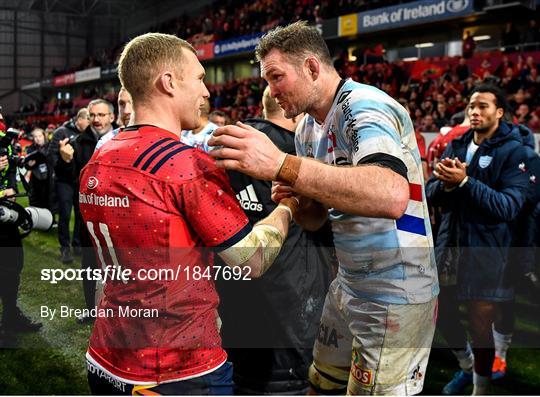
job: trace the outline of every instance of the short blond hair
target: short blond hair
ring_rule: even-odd
[[[131,95],[134,103],[144,101],[144,98],[151,92],[152,86],[157,74],[165,67],[170,67],[181,73],[184,55],[183,57],[182,47],[196,54],[195,49],[186,41],[172,35],[159,33],[148,33],[136,37],[126,44],[119,59],[118,73],[121,84]]]

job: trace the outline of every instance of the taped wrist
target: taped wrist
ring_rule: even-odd
[[[263,224],[256,224],[248,235],[231,247],[220,252],[219,256],[224,260],[226,264],[232,267],[240,266],[249,260],[255,255],[260,255],[261,269],[261,275],[270,267],[279,253],[283,243],[283,237],[277,228],[271,225]]]
[[[283,182],[293,187],[298,177],[299,172],[302,160],[298,157],[287,154],[276,176],[276,181]]]
[[[293,218],[297,211],[299,206],[299,199],[296,197],[291,197],[289,198],[285,198],[281,200],[278,206],[278,208],[283,208],[288,210],[291,216],[291,220]]]
[[[318,362],[314,362],[309,368],[308,377],[311,387],[320,394],[327,395],[341,395],[345,394],[347,387],[349,375],[349,370],[347,370]]]

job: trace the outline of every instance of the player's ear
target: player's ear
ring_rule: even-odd
[[[305,62],[305,66],[309,75],[313,81],[317,80],[320,73],[320,70],[321,66],[319,61],[316,57],[312,56],[310,56],[306,58]]]
[[[504,113],[505,113],[503,108],[497,108],[496,111],[496,118],[500,120],[501,119],[504,117]]]
[[[176,87],[176,83],[175,82],[173,73],[169,71],[164,71],[164,72],[160,74],[156,82],[156,83],[158,90],[169,95],[172,95]]]

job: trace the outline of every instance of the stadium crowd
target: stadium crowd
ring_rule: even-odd
[[[203,42],[224,40],[239,36],[265,32],[276,26],[282,26],[298,20],[305,20],[312,23],[319,23],[324,19],[329,19],[355,12],[359,12],[407,2],[406,0],[378,0],[374,1],[358,0],[321,1],[309,0],[284,0],[280,1],[258,0],[248,3],[237,0],[230,0],[226,1],[216,1],[195,18],[191,17],[186,14],[168,21],[158,27],[159,31],[165,32],[183,37],[193,44],[198,44]]]
[[[275,26],[282,25],[298,20],[306,20],[316,24],[325,19],[334,18],[345,14],[410,2],[414,0],[343,0],[337,1],[321,0],[283,0],[279,1],[259,0],[248,3],[237,0],[216,1],[199,12],[195,15],[185,13],[153,27],[149,30],[173,34],[187,39],[191,44],[196,45],[212,41],[223,40],[239,36],[268,31]],[[116,66],[122,48],[120,44],[107,49],[101,49],[92,54],[86,56],[80,63],[71,65],[66,69],[53,68],[50,75],[55,76],[99,66],[104,67]]]
[[[350,61],[342,54],[335,57],[334,64],[342,77],[350,77],[355,81],[376,86],[396,98],[406,101],[416,130],[420,132],[438,132],[442,126],[454,126],[457,120],[452,120],[452,116],[463,111],[467,103],[466,99],[477,82],[487,79],[502,88],[507,95],[512,115],[522,124],[526,125],[535,132],[540,132],[540,77],[538,73],[540,58],[540,52],[516,53],[503,54],[498,51],[476,53],[470,60],[462,57],[437,57],[408,62],[388,62],[364,63]],[[260,102],[265,84],[262,78],[250,78],[239,80],[234,80],[221,84],[209,85],[211,108],[226,112],[231,122],[256,116],[262,114]],[[16,117],[15,126],[29,132],[35,127],[44,128],[50,124],[59,124],[65,121],[80,108],[85,106],[94,98],[104,98],[116,104],[116,93],[110,89],[106,91],[94,87],[85,90],[77,97],[69,100],[53,97],[38,104],[32,104],[20,109],[20,114],[24,117]]]
[[[411,195],[409,199],[421,202],[423,213],[418,216],[424,221],[422,235],[427,248],[433,237],[450,245],[456,241],[448,241],[456,231],[449,220],[453,215],[463,230],[468,227],[467,231],[473,239],[481,235],[491,237],[488,231],[475,227],[485,223],[500,225],[505,230],[494,237],[505,237],[504,248],[524,242],[510,239],[517,227],[526,223],[511,223],[519,214],[529,223],[533,217],[528,213],[524,213],[524,209],[538,212],[537,198],[530,198],[527,192],[533,191],[528,186],[529,171],[522,162],[526,154],[530,156],[527,160],[538,157],[531,149],[523,150],[525,137],[532,140],[532,135],[527,128],[534,132],[540,132],[540,78],[538,69],[540,60],[540,52],[512,52],[511,50],[504,53],[498,51],[486,52],[477,52],[467,57],[445,57],[425,58],[410,62],[399,61],[388,62],[378,57],[369,57],[356,61],[351,61],[345,52],[339,54],[329,61],[330,65],[325,65],[323,76],[337,85],[337,89],[327,95],[331,102],[345,85],[353,91],[383,96],[377,100],[386,105],[390,102],[393,111],[397,115],[393,121],[404,131],[403,136],[398,134],[403,146],[410,145],[415,151],[417,143],[412,137],[413,132],[438,132],[445,127],[455,127],[464,122],[456,135],[449,133],[449,137],[458,138],[466,133],[465,137],[451,143],[449,139],[438,150],[437,154],[429,168],[429,174],[422,167],[420,159],[416,157],[397,162],[393,156],[396,150],[393,146],[385,147],[384,157],[376,159],[385,167],[374,167],[373,172],[380,172],[380,168],[384,168],[386,179],[397,178],[402,184],[398,184],[407,195],[410,188]],[[78,190],[95,188],[87,184],[79,186],[79,177],[90,169],[100,170],[99,161],[95,162],[95,158],[103,155],[110,165],[113,160],[112,150],[99,150],[102,143],[97,142],[105,137],[110,138],[123,131],[135,135],[143,128],[155,128],[165,141],[171,140],[166,131],[140,123],[143,126],[129,128],[132,100],[125,87],[119,92],[109,88],[105,89],[95,87],[84,91],[78,97],[67,99],[50,98],[38,104],[29,105],[21,109],[9,122],[10,126],[20,129],[31,135],[32,142],[26,152],[41,151],[47,156],[48,173],[29,172],[26,176],[31,183],[30,202],[50,209],[58,215],[58,236],[60,247],[60,259],[65,265],[74,262],[74,256],[82,255],[83,268],[93,268],[97,267],[95,255],[80,248],[91,247],[90,234],[82,222],[81,214],[78,210]],[[216,2],[197,18],[189,18],[185,15],[174,19],[159,27],[160,31],[170,32],[180,37],[190,37],[193,44],[199,41],[226,39],[231,37],[269,30],[278,25],[283,25],[300,19],[315,22],[349,12],[395,4],[402,1],[383,1],[371,2],[358,0],[324,1],[317,5],[313,0],[299,0],[284,2],[275,2],[260,0],[248,4],[231,0],[226,2]],[[470,324],[474,348],[467,344],[467,339],[463,330],[463,338],[453,344],[448,341],[458,359],[461,370],[449,384],[448,394],[453,394],[457,390],[462,393],[462,387],[474,382],[475,391],[485,392],[489,384],[492,372],[506,372],[506,351],[510,343],[512,329],[506,333],[497,331],[495,324],[492,335],[491,325],[496,323],[495,309],[474,306],[475,297],[472,293],[463,298],[469,303],[468,310],[479,319],[486,319],[484,324]],[[269,105],[264,103],[263,94],[267,85],[264,79],[255,77],[208,86],[209,106],[204,115],[205,125],[200,126],[200,120],[202,105],[198,105],[199,113],[197,119],[185,124],[194,130],[212,123],[206,118],[211,110],[223,112],[227,119],[225,124],[256,118],[267,118]],[[467,116],[473,118],[472,123],[480,124],[481,114],[488,111],[482,108],[487,100],[494,113],[485,118],[492,122],[488,127],[489,133],[481,138],[487,140],[494,137],[501,140],[500,146],[505,150],[497,151],[489,145],[474,145],[473,138],[479,129],[470,128]],[[484,154],[479,163],[480,168],[485,168],[482,163],[494,161],[502,165],[496,169],[501,170],[501,175],[489,175],[490,179],[479,168],[467,169],[463,159],[459,161],[458,154],[462,157],[466,156],[468,164],[472,161],[475,149]],[[422,319],[434,327],[435,322],[433,316],[438,288],[436,272],[434,269],[429,286],[429,299],[424,302],[427,311],[421,314]],[[165,105],[176,110],[178,118],[170,117],[176,121],[187,117],[171,98],[180,97],[184,94],[177,86],[171,89],[171,95],[153,94],[152,98],[161,98],[158,105]],[[119,48],[115,48],[109,53],[104,52],[97,57],[88,57],[79,67],[89,67],[103,65],[109,63],[115,58]],[[287,153],[278,168],[277,178],[281,175],[282,169],[291,173],[285,181],[292,187],[299,176],[299,166],[294,172],[294,166],[287,162],[291,153]],[[458,197],[464,190],[471,194],[467,199],[479,206],[483,204],[488,208],[481,216],[463,205],[466,201],[449,202],[448,197]],[[247,197],[248,206],[259,203],[252,184],[251,189],[239,190],[237,197],[245,211],[240,197]],[[84,292],[88,309],[92,311],[95,301],[95,284],[84,284]],[[498,367],[492,366],[494,355],[485,349],[479,353],[478,344],[487,341],[491,350],[493,343],[492,337],[499,338],[495,340],[495,348],[499,342],[497,353]],[[454,295],[446,290],[441,297],[449,319],[453,308],[455,316],[458,305],[447,296]],[[247,222],[231,191],[227,191],[235,214],[243,223]],[[304,181],[306,196],[311,193],[309,200],[315,200],[310,205],[320,205],[318,193],[311,190],[311,184]],[[344,376],[339,372],[332,373],[331,386],[347,387],[349,371],[345,372],[345,384],[335,381],[336,376]],[[91,382],[92,387],[102,391],[108,386],[104,380],[97,376]],[[427,364],[427,358],[418,353],[414,357],[419,360],[413,365],[424,371]],[[393,217],[386,214],[379,219],[367,210],[354,216],[362,216],[384,221]],[[193,52],[188,52],[193,66],[188,72],[194,74],[200,65]],[[330,345],[329,339],[318,335],[316,345],[321,352],[325,349],[322,345]],[[328,208],[337,211],[332,198],[327,198],[326,207],[322,207],[326,222]],[[392,98],[399,101],[409,112],[414,129],[409,127],[410,123],[398,124],[407,119],[405,111]],[[70,235],[69,224],[73,207],[75,210],[76,230]],[[419,391],[423,382],[422,374],[413,372],[415,386]],[[501,288],[494,293],[508,294],[501,299],[512,300],[514,292]],[[103,221],[103,211],[94,209],[92,222]],[[428,206],[428,198],[433,217],[435,234],[431,236]],[[123,166],[128,169],[144,158],[145,152],[137,158]],[[333,171],[337,169],[344,173],[356,167],[338,168],[335,163],[330,167],[325,167]],[[84,315],[77,320],[81,323],[94,322],[93,316]],[[387,138],[381,131],[377,131],[377,143],[386,142]],[[428,193],[424,195],[421,184],[429,176]],[[287,209],[291,219],[301,200],[296,199],[297,205]],[[381,153],[364,153],[364,157],[358,155],[357,164],[365,157],[381,155]],[[298,127],[300,131],[309,131],[310,126],[305,122]],[[326,157],[319,162],[306,162],[313,167],[322,166]],[[534,264],[518,271],[534,273]],[[314,366],[309,370],[316,373],[315,377],[325,374]],[[502,183],[510,186],[504,193],[497,190]],[[159,145],[154,142],[147,142],[149,147],[148,151],[153,150]],[[424,277],[425,268],[419,265],[420,271],[416,277]],[[423,161],[427,156],[425,146],[420,150]],[[361,355],[361,347],[353,345],[353,351]],[[508,110],[511,120],[505,121],[504,110]],[[358,114],[371,112],[374,110],[361,108]],[[360,390],[365,386],[360,379],[359,384],[353,385]],[[266,80],[272,81],[267,71],[262,70]],[[480,284],[482,280],[476,280],[476,273],[470,282]],[[230,368],[223,366],[219,372],[231,372]],[[145,161],[149,164],[160,153],[156,154]],[[162,118],[167,118],[167,112],[160,106],[162,113]],[[506,200],[505,194],[512,195],[516,200]],[[251,150],[259,150],[262,145],[252,145]],[[197,150],[197,156],[202,156],[202,161],[207,161],[207,156],[203,156]],[[420,192],[419,197],[413,198],[414,189]],[[292,20],[285,19],[285,15],[296,15]],[[371,87],[380,88],[386,94],[381,94]],[[202,93],[200,98],[207,98],[205,87]],[[482,202],[483,196],[489,196],[487,204]],[[306,151],[312,148],[309,141],[305,146]],[[132,78],[133,87],[137,89],[136,79]],[[260,125],[260,120],[252,121],[252,125]],[[115,139],[113,144],[125,150]],[[272,156],[252,156],[256,158],[272,158]],[[399,383],[406,383],[408,373]],[[398,222],[392,221],[392,225],[398,229]],[[90,365],[95,365],[96,372],[99,365],[89,361]],[[500,339],[510,335],[503,344]],[[104,322],[97,322],[100,327],[105,327]],[[26,324],[37,329],[40,325]],[[363,83],[367,86],[358,86],[355,82]],[[390,133],[395,134],[395,129],[389,128]],[[499,264],[503,273],[505,264]],[[270,96],[266,88],[266,101]],[[338,148],[343,152],[351,148]],[[414,183],[409,180],[410,175],[414,177]],[[353,81],[339,79],[350,77]],[[443,158],[443,151],[450,157]],[[431,268],[436,269],[430,258]],[[179,141],[169,145],[181,145]],[[317,386],[329,386],[323,382]],[[379,110],[373,115],[380,117]],[[154,116],[157,124],[160,117]],[[384,202],[380,202],[381,207],[386,207]],[[83,203],[82,208],[88,207],[87,203]],[[138,92],[140,98],[147,97]],[[489,328],[486,332],[485,324],[489,324]],[[217,242],[217,237],[212,235],[213,240]],[[295,187],[302,188],[302,182]],[[318,168],[321,173],[326,168]],[[350,351],[346,359],[350,361]],[[162,91],[169,89],[164,85]],[[378,201],[372,197],[370,202]],[[134,234],[133,239],[141,237]],[[111,333],[108,329],[103,335]],[[528,240],[526,244],[535,244]],[[385,124],[380,129],[388,128]],[[516,137],[523,137],[523,142]],[[170,176],[163,176],[165,181]],[[482,152],[493,149],[493,152]],[[278,83],[274,82],[274,90]],[[163,151],[171,149],[167,146]],[[324,315],[329,316],[326,309]],[[505,346],[501,351],[501,343]],[[91,165],[84,169],[85,164]],[[330,370],[336,369],[329,365]],[[208,130],[210,136],[213,130]],[[422,138],[417,133],[417,139]],[[431,335],[428,339],[431,345]],[[273,189],[269,185],[267,190]],[[399,220],[401,216],[394,216]],[[95,351],[91,353],[99,356]],[[373,164],[367,163],[367,167]]]

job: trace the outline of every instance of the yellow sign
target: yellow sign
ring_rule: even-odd
[[[339,17],[338,28],[339,36],[347,36],[356,35],[358,32],[358,14],[350,14]]]

